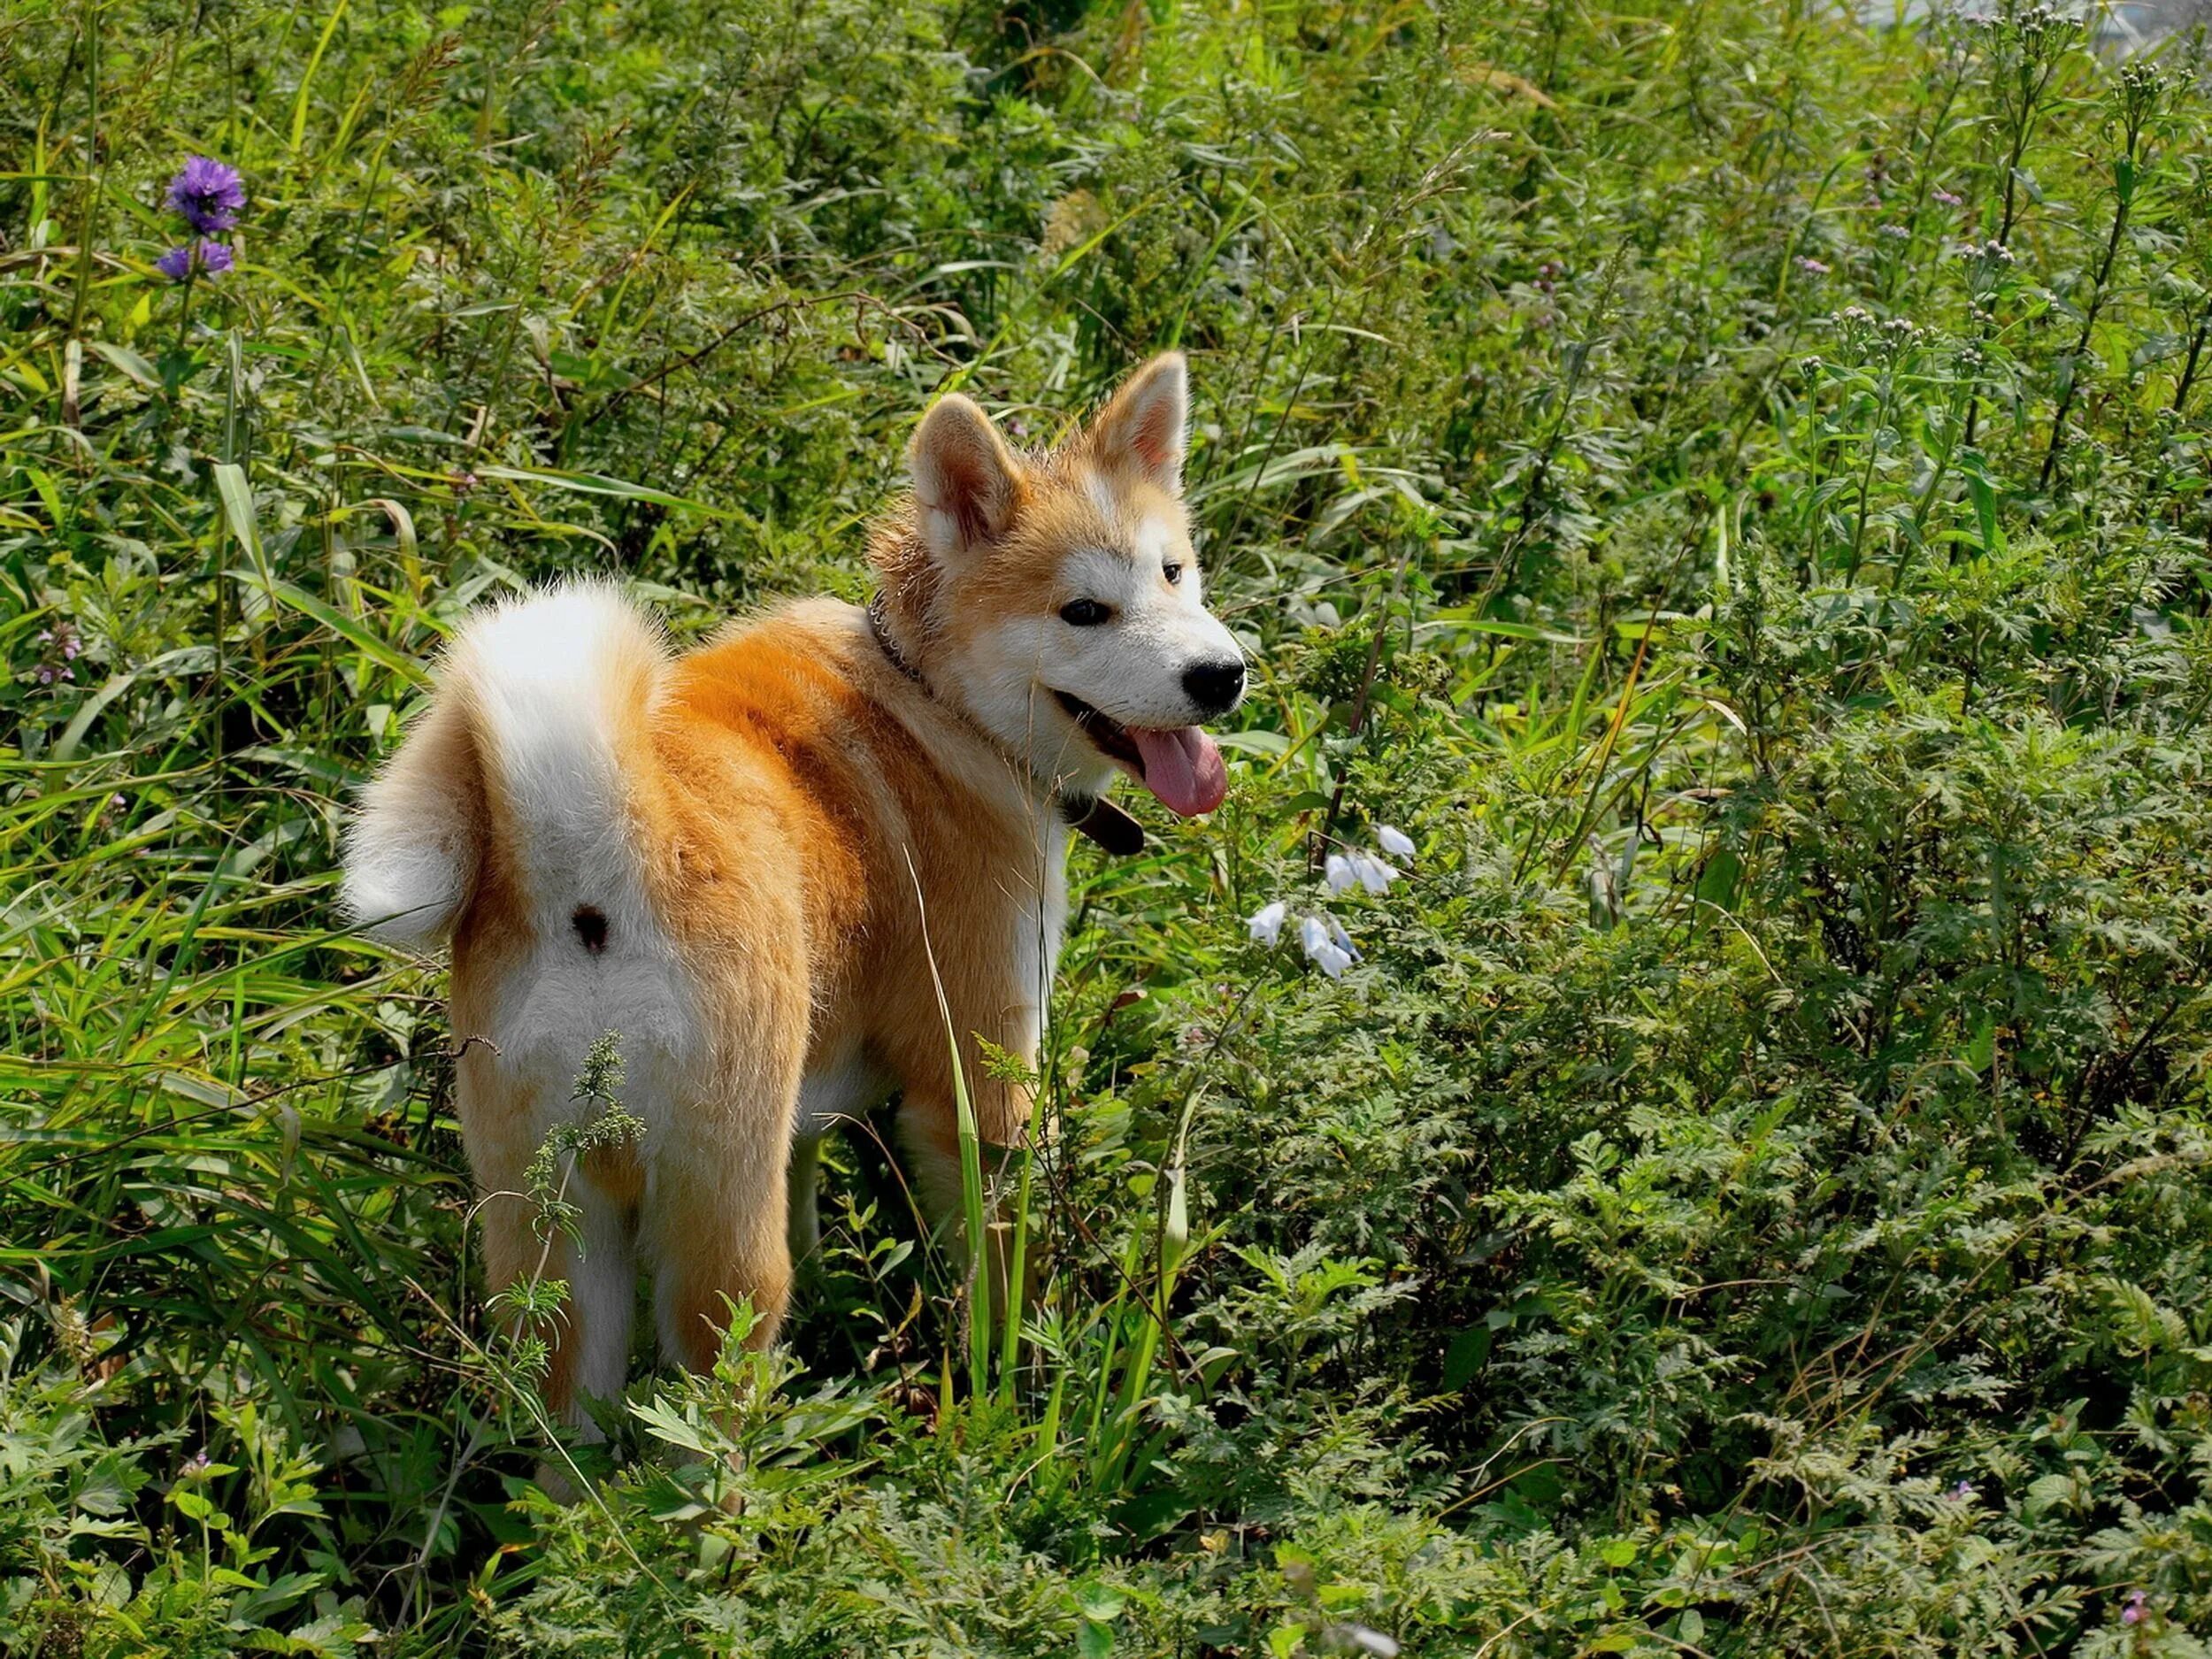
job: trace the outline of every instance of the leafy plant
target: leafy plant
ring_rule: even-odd
[[[2017,4],[1878,27],[1808,7],[1272,9],[634,0],[495,12],[24,0],[0,26],[0,1652],[743,1654],[2195,1654],[2212,1619],[2206,1055],[2212,1050],[2206,393],[2212,261],[2201,35],[2121,59],[2100,19]],[[928,398],[960,388],[1036,443],[1148,350],[1194,357],[1191,503],[1215,603],[1253,658],[1225,808],[1116,864],[1079,849],[1031,1145],[968,1166],[972,1239],[1001,1217],[1006,1257],[933,1248],[871,1124],[827,1152],[823,1233],[780,1348],[678,1378],[645,1353],[572,1502],[546,1494],[531,1324],[561,1290],[530,1281],[490,1309],[472,1269],[440,973],[333,926],[343,809],[422,697],[426,664],[471,604],[578,568],[618,574],[687,639],[776,594],[866,595],[858,539]],[[606,1044],[533,1179],[550,1236],[572,1157],[630,1133]]]

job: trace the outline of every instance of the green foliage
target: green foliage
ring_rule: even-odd
[[[0,32],[0,1654],[2202,1654],[2212,1621],[2212,867],[2208,455],[2212,202],[2202,42],[2118,66],[2047,9],[1875,32],[1803,6],[1217,8],[635,0],[488,10],[20,0]],[[397,736],[436,649],[470,604],[563,570],[617,572],[687,636],[782,592],[865,593],[858,537],[927,398],[962,387],[1034,442],[1149,350],[1194,357],[1192,501],[1215,600],[1254,654],[1229,804],[1119,864],[1079,849],[1035,1144],[969,1183],[1003,1200],[1029,1308],[929,1245],[870,1133],[830,1151],[823,1237],[781,1350],[638,1379],[604,1446],[560,1445],[532,1392],[560,1286],[527,1283],[491,1317],[473,1274],[439,974],[332,926],[342,803]],[[245,175],[235,269],[167,282],[165,180],[195,152]],[[574,1157],[634,1135],[607,1041],[531,1181],[549,1238]],[[541,1458],[597,1477],[569,1504],[531,1484]],[[1364,872],[1386,825],[1415,844]],[[1281,902],[1279,943],[1242,920]]]
[[[285,1432],[265,1419],[251,1402],[211,1411],[243,1464],[212,1462],[204,1449],[176,1467],[160,1520],[150,1527],[132,1517],[154,1479],[146,1459],[177,1437],[109,1445],[99,1437],[102,1391],[58,1365],[38,1371],[24,1365],[20,1326],[0,1326],[0,1653],[222,1655],[243,1650],[329,1656],[355,1655],[373,1632],[356,1596],[342,1602],[326,1589],[326,1571],[273,1570],[282,1547],[260,1541],[265,1530],[315,1529],[325,1515],[316,1494],[320,1465],[295,1452]]]
[[[603,1033],[588,1048],[572,1096],[572,1102],[595,1109],[588,1118],[580,1115],[554,1126],[524,1170],[525,1194],[534,1207],[534,1226],[541,1238],[549,1241],[557,1231],[574,1236],[582,1210],[565,1196],[578,1161],[593,1151],[633,1144],[644,1135],[646,1125],[622,1106],[616,1094],[624,1081],[618,1033]]]

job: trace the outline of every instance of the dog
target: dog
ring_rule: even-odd
[[[945,395],[920,419],[907,452],[910,489],[870,531],[877,596],[867,609],[823,597],[787,604],[672,657],[655,625],[607,584],[575,581],[472,616],[450,642],[427,707],[366,793],[348,833],[342,903],[366,932],[422,950],[449,940],[458,1116],[475,1180],[490,1287],[540,1273],[567,1281],[569,1302],[549,1329],[548,1405],[588,1432],[585,1401],[623,1392],[638,1273],[648,1272],[663,1354],[699,1371],[718,1358],[732,1303],[750,1303],[750,1344],[773,1340],[799,1259],[816,1243],[816,1156],[824,1133],[891,1097],[910,1183],[931,1224],[956,1229],[963,1193],[954,1087],[956,1044],[982,1142],[1018,1146],[1032,1118],[1033,1089],[982,1064],[984,1039],[1033,1067],[1066,915],[1064,860],[1072,827],[1125,851],[1142,833],[1103,794],[1124,773],[1185,818],[1212,810],[1225,795],[1225,766],[1202,726],[1238,706],[1247,670],[1236,640],[1205,607],[1181,489],[1187,425],[1187,365],[1171,353],[1139,368],[1092,419],[1049,451],[1018,452],[966,396]],[[583,1110],[571,1093],[589,1046],[618,1033],[626,1109],[647,1126],[635,1141],[584,1151],[569,1177],[576,1236],[539,1237],[525,1171],[549,1133]]]

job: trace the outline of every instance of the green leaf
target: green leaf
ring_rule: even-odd
[[[430,677],[422,666],[333,607],[290,582],[278,579],[269,585],[274,597],[348,641],[373,660],[416,687],[427,687]]]
[[[74,758],[85,735],[100,714],[137,680],[136,672],[126,672],[113,676],[80,706],[53,748],[53,759],[65,761]]]
[[[1698,898],[1724,910],[1733,910],[1742,871],[1741,860],[1733,851],[1723,847],[1707,859],[1698,879],[1695,895]]]
[[[84,342],[85,348],[104,359],[132,380],[148,389],[158,389],[161,381],[158,373],[142,356],[127,347],[105,340],[89,339]]]
[[[1443,1363],[1441,1381],[1445,1391],[1455,1392],[1465,1386],[1481,1370],[1486,1361],[1494,1336],[1493,1330],[1486,1324],[1473,1326],[1458,1333],[1448,1348]]]
[[[325,24],[298,84],[288,133],[288,148],[296,156],[301,149],[304,134],[311,89],[317,74],[340,22],[345,14],[349,0],[338,0]]]
[[[1216,740],[1221,749],[1274,757],[1288,752],[1291,740],[1286,733],[1263,729],[1217,733]]]
[[[708,1449],[702,1428],[664,1401],[657,1397],[649,1402],[631,1403],[630,1411],[657,1440],[704,1455]]]
[[[1985,1013],[1968,1048],[1967,1057],[1970,1069],[1978,1074],[1988,1071],[1994,1058],[1996,1025],[1994,1017]]]
[[[1993,557],[2005,550],[2006,542],[1997,520],[1995,495],[1984,472],[1978,466],[1965,472],[1975,510],[1979,532],[1981,550],[1985,557]]]
[[[746,515],[650,487],[592,473],[488,465],[476,468],[479,477],[535,484],[575,493],[643,502],[697,513],[717,519],[742,520]]]
[[[216,463],[212,471],[226,520],[234,539],[244,548],[264,588],[267,587],[270,574],[264,555],[250,488],[243,469],[234,463]]]

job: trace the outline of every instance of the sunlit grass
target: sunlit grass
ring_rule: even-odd
[[[0,1653],[2184,1653],[2212,1615],[2206,1527],[2208,883],[2205,415],[2212,226],[2200,42],[2118,73],[2055,15],[1876,34],[1803,7],[957,10],[650,0],[509,12],[25,3],[0,21]],[[342,932],[331,901],[344,803],[394,742],[467,607],[560,571],[618,572],[684,641],[782,593],[867,594],[859,541],[929,396],[959,386],[1041,442],[1148,350],[1193,356],[1192,502],[1214,598],[1254,655],[1228,804],[1118,864],[1080,849],[1033,1144],[998,1167],[964,1143],[970,1237],[998,1210],[1024,1302],[923,1232],[876,1123],[829,1148],[822,1240],[780,1349],[677,1379],[641,1351],[607,1444],[562,1448],[596,1484],[565,1505],[529,1484],[549,1441],[528,1343],[498,1333],[472,1267],[440,972]],[[191,154],[240,170],[234,267],[170,282],[155,262],[187,234],[163,190]],[[1328,874],[1389,825],[1417,846],[1380,894]]]

